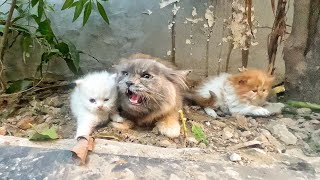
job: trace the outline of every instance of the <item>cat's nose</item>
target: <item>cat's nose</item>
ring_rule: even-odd
[[[101,105],[97,107],[99,109],[97,110],[102,110],[103,108],[103,106]]]
[[[132,81],[128,81],[127,80],[126,85],[129,87],[134,84]]]

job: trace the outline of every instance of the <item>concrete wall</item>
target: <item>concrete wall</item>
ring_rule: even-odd
[[[82,28],[82,16],[76,22],[72,23],[73,9],[69,10],[61,11],[62,1],[49,0],[55,3],[55,12],[50,12],[49,15],[52,20],[52,26],[54,31],[58,37],[69,40],[75,44],[78,49],[91,55],[97,58],[99,62],[86,55],[81,55],[81,67],[86,71],[108,68],[122,57],[126,57],[133,53],[140,52],[170,60],[171,57],[166,54],[171,51],[172,46],[171,31],[168,26],[172,20],[173,14],[172,15],[173,4],[160,9],[159,0],[109,0],[105,5],[110,21],[110,25],[106,25],[96,10],[94,10],[86,26]],[[199,78],[204,77],[206,70],[206,59],[208,59],[209,65],[209,75],[217,74],[219,60],[221,57],[220,67],[224,71],[228,48],[228,43],[223,43],[219,46],[223,39],[229,32],[223,28],[223,21],[231,16],[231,6],[232,0],[181,0],[177,5],[181,7],[177,12],[175,21],[176,29],[176,62],[180,69],[193,69],[192,78]],[[39,48],[35,48],[35,52],[27,60],[26,64],[23,63],[21,53],[20,43],[16,43],[6,54],[7,74],[8,79],[19,79],[33,76],[36,66],[40,61],[40,57]],[[256,37],[259,44],[250,49],[249,62],[249,67],[267,68],[267,35],[272,31],[268,28],[259,28]],[[273,18],[270,1],[254,0],[255,12],[255,17],[261,26],[266,27],[272,27]],[[50,73],[58,77],[68,77],[72,76],[68,69],[62,60],[57,59],[52,62],[49,69]],[[208,40],[208,28],[204,27],[206,20],[204,16],[207,8],[212,5],[211,9],[215,18],[215,23],[212,29],[211,37]],[[232,51],[230,63],[230,71],[235,72],[241,65],[241,52],[238,48]],[[276,64],[277,68],[276,73],[281,78],[284,71],[284,64],[282,58],[282,47],[279,48]],[[290,6],[288,14],[288,24],[292,23],[293,6]],[[192,23],[186,20],[186,18],[201,18],[204,20],[197,23]],[[192,16],[193,8],[196,8],[197,16]],[[153,13],[149,15],[142,13],[149,10]],[[186,43],[186,39],[190,40],[191,44]]]

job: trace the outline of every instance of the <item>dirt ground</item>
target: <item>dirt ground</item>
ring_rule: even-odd
[[[258,118],[239,116],[233,117],[219,113],[220,117],[215,119],[205,114],[201,107],[185,105],[183,110],[187,119],[186,123],[187,127],[187,138],[184,138],[182,131],[179,138],[171,139],[159,134],[156,128],[136,128],[129,130],[120,130],[112,128],[107,125],[98,129],[94,134],[97,138],[101,138],[110,139],[118,141],[131,142],[149,145],[174,148],[189,147],[198,147],[203,149],[208,152],[232,153],[242,149],[253,149],[259,153],[284,153],[287,149],[297,148],[301,149],[307,156],[318,156],[320,152],[320,114],[305,108],[299,109],[289,108],[285,108],[282,114],[272,116],[264,118]],[[35,131],[34,129],[40,130],[46,127],[56,127],[58,132],[59,138],[74,138],[76,127],[76,121],[71,115],[69,103],[69,95],[73,88],[65,82],[58,82],[50,84],[44,84],[42,89],[31,91],[21,94],[1,98],[0,105],[0,134],[4,135],[23,137],[27,137]],[[208,143],[198,142],[191,131],[193,124],[200,127],[204,130]],[[246,157],[242,157],[245,161]]]

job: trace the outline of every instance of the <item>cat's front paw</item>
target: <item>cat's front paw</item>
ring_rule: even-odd
[[[206,113],[208,115],[214,118],[218,117],[217,112],[216,114],[215,110],[212,109],[207,107],[208,108],[204,108],[204,110]]]
[[[255,109],[251,112],[252,115],[259,116],[270,116],[271,115],[270,111],[267,110],[267,109],[260,107]]]
[[[160,133],[168,137],[173,138],[178,137],[180,134],[180,125],[177,121],[177,123],[168,124],[160,122],[158,124],[157,122],[157,127]]]
[[[134,127],[134,123],[133,122],[128,120],[124,120],[123,122],[110,122],[109,126],[110,126],[117,129],[126,130],[130,129]]]

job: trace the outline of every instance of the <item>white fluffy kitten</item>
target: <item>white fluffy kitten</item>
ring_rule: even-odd
[[[110,117],[114,121],[118,122],[122,122],[123,120],[119,115],[116,109],[117,89],[115,79],[117,74],[111,74],[106,71],[98,72],[91,73],[75,81],[76,85],[74,90],[71,95],[71,110],[77,121],[77,129],[76,138],[80,136],[86,136],[90,135],[95,127],[101,123],[108,121]]]
[[[219,76],[213,78],[209,78],[207,81],[197,88],[192,98],[198,105],[202,106],[207,114],[213,117],[218,117],[214,109],[215,108],[219,108],[226,113],[246,115],[261,116],[267,116],[271,113],[266,109],[262,107],[266,101],[266,99],[272,86],[273,78],[263,71],[253,69],[237,74],[233,75],[224,73]]]

